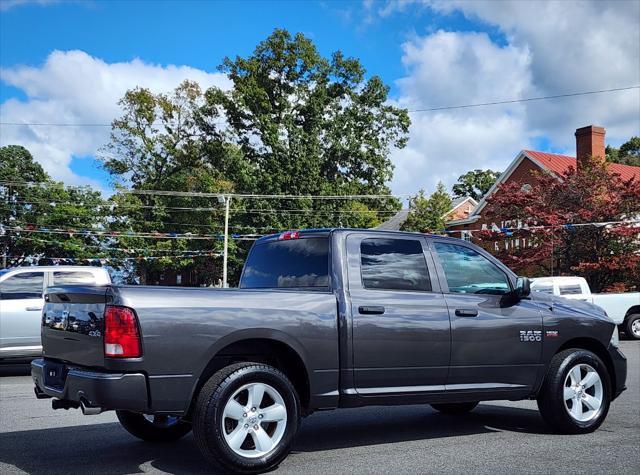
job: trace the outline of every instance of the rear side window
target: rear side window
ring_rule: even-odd
[[[92,284],[95,282],[95,278],[92,273],[88,272],[76,271],[65,272],[67,271],[54,271],[53,274],[53,285],[78,284]]]
[[[577,295],[582,294],[582,290],[580,285],[578,284],[566,284],[564,285],[560,285],[559,288],[560,295]]]
[[[5,300],[25,299],[36,298],[42,298],[43,290],[44,272],[23,272],[10,277],[0,284],[0,299]]]
[[[553,294],[553,284],[550,283],[538,284],[533,283],[532,287],[531,285],[531,290],[535,291],[549,294]]]
[[[305,238],[282,241],[276,241],[254,245],[248,257],[240,284],[240,288],[302,288],[324,290],[329,289],[329,240],[327,236],[317,238]]]
[[[361,271],[364,288],[374,289],[420,291],[428,291],[432,289],[427,266],[421,243],[417,240],[376,238],[362,240],[361,245]]]

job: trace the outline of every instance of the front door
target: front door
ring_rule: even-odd
[[[542,351],[542,314],[536,303],[527,299],[518,300],[510,297],[512,282],[504,268],[483,252],[462,243],[458,244],[450,241],[432,240],[432,245],[451,319],[451,363],[446,391],[465,390],[509,391],[530,389],[533,385],[540,367]]]
[[[449,319],[444,298],[439,288],[433,261],[426,251],[426,241],[421,237],[362,234],[355,233],[348,236],[347,241],[349,296],[351,301],[353,366],[355,388],[358,394],[365,396],[401,394],[425,394],[444,390],[449,360],[450,346],[450,334]]]
[[[28,271],[15,274],[0,282],[0,358],[15,356],[27,356],[36,355],[41,352],[41,318],[43,303],[44,271]]]

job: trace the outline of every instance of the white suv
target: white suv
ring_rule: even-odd
[[[7,358],[25,358],[41,356],[42,350],[40,330],[42,308],[44,303],[44,290],[49,286],[69,284],[106,285],[111,282],[109,274],[104,268],[84,266],[33,266],[12,268],[0,270],[0,360]]]

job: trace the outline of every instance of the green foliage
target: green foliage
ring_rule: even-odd
[[[393,168],[389,158],[391,147],[405,147],[410,122],[407,111],[387,104],[388,88],[377,76],[365,78],[365,71],[359,61],[336,52],[329,59],[322,56],[311,41],[302,34],[292,36],[285,30],[276,30],[247,57],[225,58],[220,68],[233,83],[229,92],[213,87],[203,92],[197,84],[186,81],[171,94],[155,94],[140,88],[128,91],[120,103],[125,113],[113,125],[111,141],[104,151],[104,165],[117,183],[141,189],[300,195],[384,195],[390,192],[386,184],[392,176]],[[393,214],[401,205],[393,199],[331,200],[303,199],[252,199],[233,199],[230,225],[233,233],[241,234],[274,232],[285,229],[344,226],[372,227]],[[124,229],[191,232],[199,234],[221,232],[223,223],[222,208],[215,199],[117,195],[113,199],[129,203],[120,226]],[[206,276],[204,282],[212,282],[220,276],[220,263],[208,258],[169,263],[153,262],[159,268],[189,267]],[[231,248],[231,276],[237,278],[242,260],[251,242],[240,241]],[[220,249],[221,241],[179,242],[187,249]],[[211,213],[188,212],[177,213],[167,207],[219,207]],[[145,245],[153,248],[178,244],[159,240]],[[122,242],[130,246],[133,241],[123,238]],[[139,266],[141,276],[149,270]],[[139,209],[141,204],[158,207]]]
[[[105,210],[99,205],[101,201],[100,194],[89,187],[65,188],[62,183],[52,181],[49,176],[33,158],[29,151],[20,146],[11,145],[0,148],[0,182],[15,182],[15,185],[0,186],[0,222],[7,227],[4,235],[0,236],[0,249],[7,258],[2,263],[6,266],[14,266],[29,262],[46,264],[51,262],[46,257],[78,258],[82,259],[104,255],[104,251],[94,236],[86,236],[80,233],[61,234],[57,233],[48,234],[20,231],[14,228],[29,229],[29,228],[94,229],[103,225]],[[24,183],[38,182],[40,186],[25,186]]]
[[[628,141],[621,145],[619,149],[611,146],[607,145],[606,150],[606,160],[610,162],[640,167],[640,137],[631,137]]]
[[[432,195],[427,198],[423,189],[419,193],[410,200],[408,219],[402,224],[402,230],[408,231],[427,232],[439,232],[444,229],[445,222],[444,217],[451,209],[452,205],[452,201],[450,196],[447,192],[445,186],[440,182],[437,186],[436,190]]]
[[[459,177],[457,183],[453,185],[452,190],[455,197],[470,197],[477,201],[478,201],[484,196],[499,177],[501,173],[496,171],[475,169],[477,170],[470,171]]]

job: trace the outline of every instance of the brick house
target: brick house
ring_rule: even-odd
[[[469,215],[478,204],[472,197],[460,197],[452,200],[452,208],[442,217],[451,220],[458,220],[468,217]],[[402,209],[386,221],[377,226],[375,229],[388,230],[400,230],[403,224],[407,220],[410,209]]]
[[[488,197],[494,193],[500,192],[498,187],[503,184],[515,181],[521,184],[523,188],[530,187],[537,182],[536,174],[541,171],[555,175],[559,177],[571,167],[579,169],[583,161],[594,157],[605,160],[605,129],[597,126],[588,126],[575,130],[577,158],[576,157],[522,149],[492,187],[482,199],[468,217],[460,219],[452,219],[446,223],[446,228],[450,235],[467,240],[471,238],[471,230],[486,229],[491,229],[494,224],[499,228],[515,226],[509,222],[494,223],[484,217],[484,213]],[[609,166],[611,171],[620,175],[623,179],[628,180],[635,176],[640,180],[640,167],[611,163]]]

